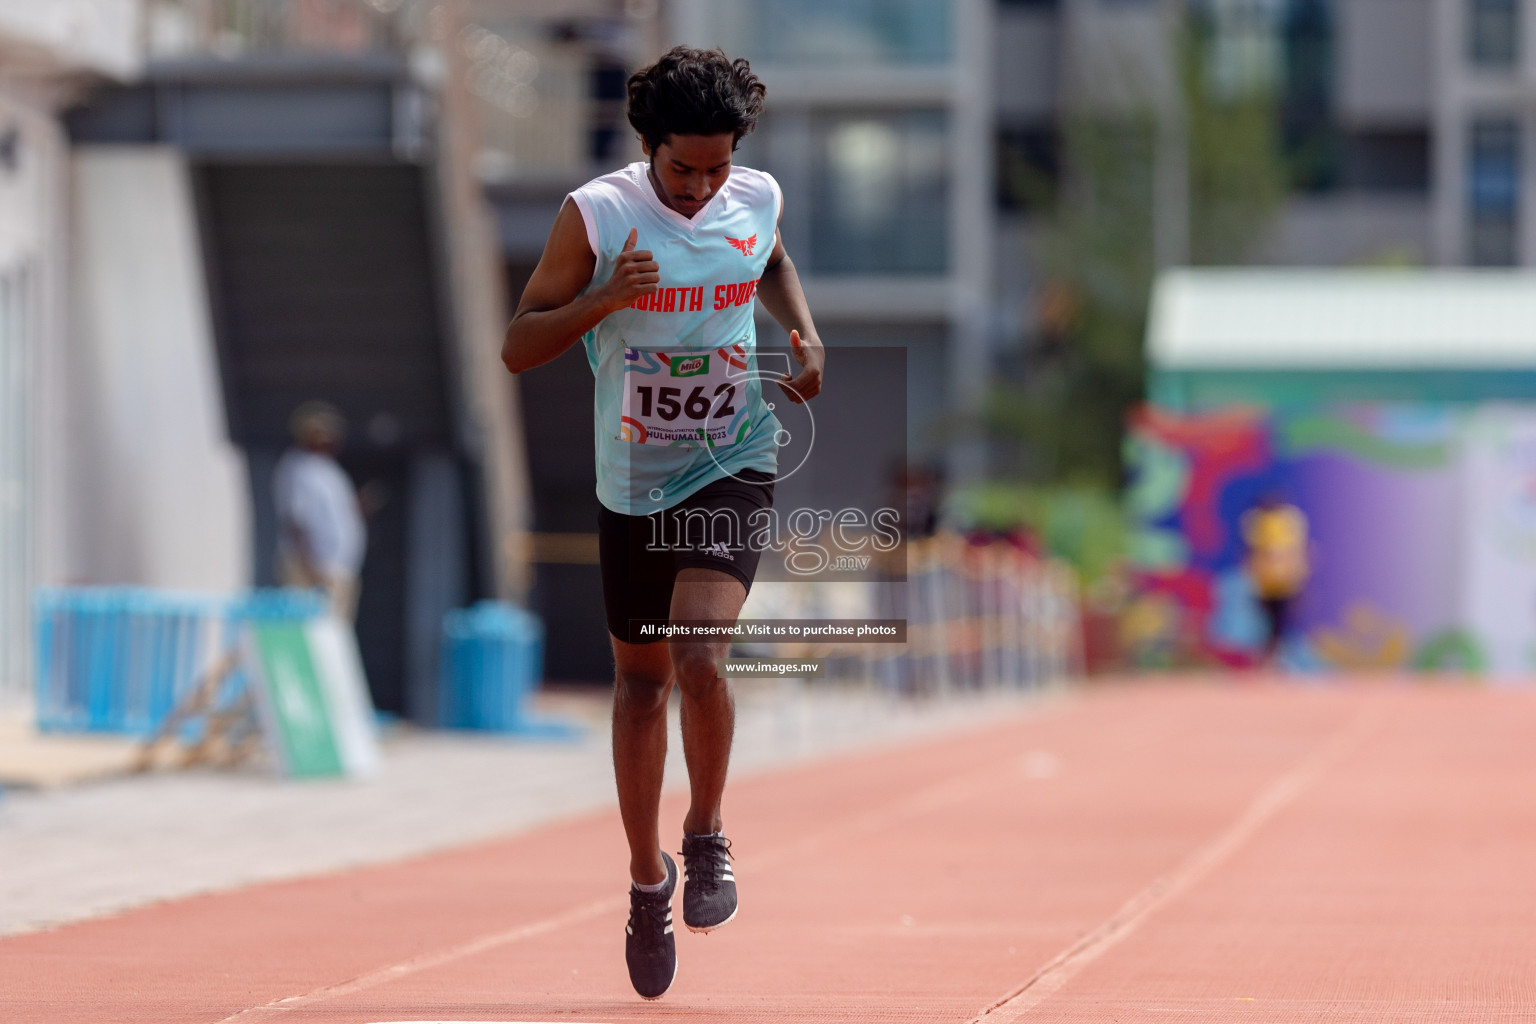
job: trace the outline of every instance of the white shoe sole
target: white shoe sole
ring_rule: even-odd
[[[695,927],[684,921],[685,926],[691,932],[698,934],[706,934],[723,926],[734,920],[739,910],[739,901],[738,907],[725,919],[717,924],[706,927]]]

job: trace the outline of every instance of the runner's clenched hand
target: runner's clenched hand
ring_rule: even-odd
[[[655,293],[659,282],[659,265],[654,259],[651,250],[636,250],[638,232],[636,228],[632,228],[617,259],[613,274],[602,290],[605,303],[610,312],[629,307],[637,298]]]
[[[793,402],[802,403],[814,398],[821,390],[825,361],[824,349],[818,338],[811,336],[803,341],[798,330],[791,330],[790,341],[794,358],[803,368],[800,373],[792,378],[786,374],[784,380],[779,382],[787,397]]]

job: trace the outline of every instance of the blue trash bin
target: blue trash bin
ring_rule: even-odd
[[[581,731],[570,723],[538,718],[528,713],[527,702],[542,677],[543,626],[538,617],[525,610],[501,602],[485,601],[466,609],[449,612],[444,618],[441,664],[439,722],[443,727],[491,731],[555,739],[579,737]]]

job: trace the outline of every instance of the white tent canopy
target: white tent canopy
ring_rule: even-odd
[[[1155,284],[1148,326],[1147,356],[1153,370],[1335,370],[1536,369],[1536,273],[1523,270],[1456,270],[1336,269],[1320,270],[1182,269],[1162,273]]]

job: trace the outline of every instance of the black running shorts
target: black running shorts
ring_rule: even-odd
[[[655,642],[659,637],[639,635],[641,622],[664,623],[669,620],[673,587],[678,572],[685,568],[708,568],[734,575],[750,591],[761,552],[748,547],[751,513],[773,506],[774,475],[745,469],[734,476],[711,482],[675,506],[647,516],[627,516],[601,507],[599,514],[599,550],[607,625],[612,636],[633,643]]]

